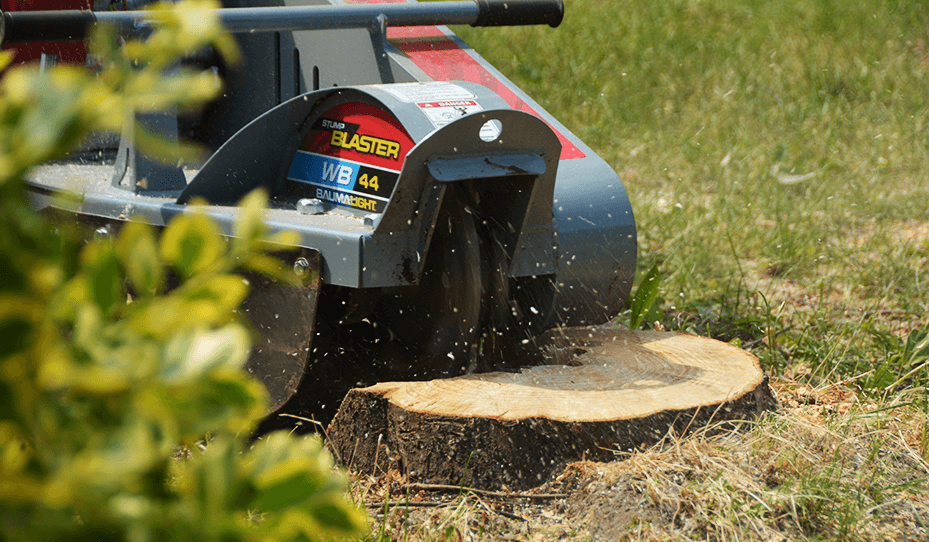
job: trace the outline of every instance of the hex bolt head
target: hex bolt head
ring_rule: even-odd
[[[296,275],[302,278],[308,274],[310,267],[310,265],[307,259],[303,257],[299,257],[294,261],[293,269]]]
[[[316,215],[321,214],[325,211],[323,202],[321,200],[314,198],[305,198],[299,200],[296,206],[298,211],[302,214]]]
[[[371,213],[373,214],[368,214],[364,216],[363,220],[366,227],[376,228],[380,221],[382,214]]]

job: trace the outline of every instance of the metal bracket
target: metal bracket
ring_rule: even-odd
[[[114,168],[114,175],[111,182],[114,187],[138,193],[156,191],[181,191],[188,185],[181,167],[174,165],[168,165],[153,160],[138,151],[129,133],[133,129],[130,124],[123,131]],[[166,111],[157,113],[137,114],[134,119],[142,128],[150,131],[154,134],[175,143],[178,141],[177,117],[175,112]]]
[[[393,83],[395,82],[388,55],[387,50],[388,43],[387,38],[387,33],[388,21],[386,15],[382,13],[375,18],[368,27],[377,64],[381,81],[383,83]]]

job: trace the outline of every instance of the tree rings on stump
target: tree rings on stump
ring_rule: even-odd
[[[330,442],[344,464],[363,473],[398,467],[419,483],[466,484],[474,487],[523,489],[540,485],[570,462],[583,459],[605,461],[615,458],[615,454],[655,443],[672,430],[678,435],[716,421],[749,419],[775,404],[757,357],[743,350],[719,341],[678,332],[644,332],[594,327],[550,330],[544,350],[547,364],[524,368],[518,373],[495,372],[421,382],[388,382],[349,391],[330,427]]]

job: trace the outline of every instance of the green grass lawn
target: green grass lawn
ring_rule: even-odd
[[[677,520],[631,524],[628,539],[739,539],[870,540],[920,538],[929,532],[927,485],[929,450],[929,336],[929,4],[920,0],[838,2],[831,0],[766,1],[758,0],[567,0],[563,26],[496,29],[455,28],[457,33],[606,159],[622,178],[631,199],[638,229],[640,280],[656,263],[662,275],[657,307],[647,324],[695,332],[739,344],[759,356],[780,395],[782,410],[736,443],[699,440],[629,458],[626,469],[645,464],[640,482],[655,492],[650,506],[673,506]],[[703,467],[740,451],[736,462],[747,476],[730,484],[733,468],[707,469],[695,477],[655,458],[684,449],[700,450]],[[784,427],[804,427],[806,437]]]
[[[662,273],[663,325],[751,343],[775,374],[791,364],[809,365],[816,375],[849,378],[865,373],[902,345],[911,331],[927,328],[929,250],[929,6],[923,2],[868,0],[846,4],[829,0],[789,2],[741,0],[699,1],[621,1],[567,0],[565,21],[559,28],[455,29],[461,36],[598,152],[621,176],[632,201],[639,233],[640,274],[657,262]],[[858,378],[857,384],[868,389],[885,387],[894,378],[888,373],[881,379]],[[924,369],[910,376],[905,383],[926,385],[929,375]]]

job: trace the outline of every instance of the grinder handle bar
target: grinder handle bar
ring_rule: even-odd
[[[417,26],[467,24],[474,26],[505,26],[546,24],[556,28],[563,19],[564,9],[563,0],[462,0],[423,3],[359,4],[332,6],[305,6],[222,8],[215,10],[223,26],[231,33],[242,33],[372,27],[381,15],[385,17],[387,26]],[[128,29],[149,26],[155,23],[146,11],[109,11],[60,10],[56,11],[32,11],[0,12],[0,45],[44,41],[85,40],[91,27],[97,23],[109,24]]]

